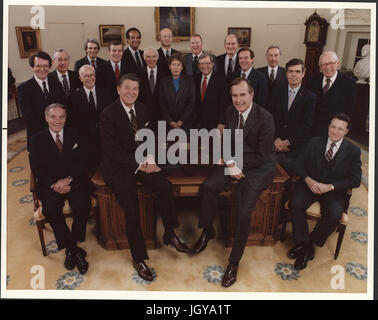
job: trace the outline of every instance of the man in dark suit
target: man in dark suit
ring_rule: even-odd
[[[128,48],[124,50],[122,58],[122,62],[127,66],[131,73],[141,74],[145,65],[145,61],[143,59],[143,51],[139,49],[141,41],[141,32],[137,28],[133,27],[127,30],[125,36],[126,34],[126,40],[128,44]]]
[[[86,40],[84,44],[84,48],[86,53],[86,56],[76,61],[74,66],[74,70],[78,76],[79,74],[79,69],[84,65],[88,64],[92,65],[95,69],[101,64],[106,62],[107,61],[97,56],[100,50],[100,45],[97,39],[91,38]]]
[[[286,73],[288,85],[284,83],[275,88],[275,93],[272,97],[272,113],[275,123],[275,136],[274,147],[277,154],[277,160],[290,176],[293,174],[293,165],[300,152],[308,140],[308,136],[312,125],[314,115],[316,100],[316,96],[302,85],[302,81],[305,75],[305,67],[302,60],[294,58],[286,64]]]
[[[80,273],[84,274],[88,269],[88,263],[85,259],[87,252],[77,246],[77,242],[85,241],[87,221],[91,204],[90,199],[90,186],[88,177],[86,173],[81,152],[81,144],[78,133],[74,129],[64,128],[66,113],[64,106],[56,102],[47,107],[45,112],[48,129],[43,130],[34,135],[31,140],[29,158],[32,172],[35,174],[37,191],[42,203],[43,211],[51,226],[59,249],[66,248],[65,268],[72,270],[76,265]],[[73,212],[73,219],[72,230],[70,231],[65,221],[62,211],[65,199],[68,199]]]
[[[216,61],[217,69],[220,74],[227,78],[230,83],[231,79],[232,72],[240,73],[240,68],[239,61],[237,56],[238,42],[236,35],[230,34],[225,37],[224,46],[226,50],[226,53],[221,55],[217,56]]]
[[[256,71],[253,67],[254,57],[254,53],[251,49],[247,48],[241,48],[238,53],[239,64],[241,68],[240,72],[234,72],[232,75],[232,79],[239,77],[246,78],[250,83],[254,90],[254,101],[260,106],[265,108],[267,107],[268,91],[268,83],[265,77],[261,73]]]
[[[101,148],[100,147],[99,120],[102,111],[112,102],[109,98],[105,89],[98,85],[95,85],[96,79],[95,69],[90,65],[83,65],[79,70],[80,79],[83,84],[83,86],[73,93],[71,100],[72,114],[73,120],[72,122],[74,127],[79,129],[83,146],[82,149],[88,165],[87,168],[87,172],[91,175],[95,173],[100,163]]]
[[[20,84],[17,89],[18,102],[24,119],[26,124],[27,138],[27,150],[30,151],[30,140],[33,135],[47,127],[44,111],[48,105],[54,102],[58,102],[65,103],[66,99],[63,93],[62,88],[59,83],[53,82],[48,79],[48,74],[52,64],[51,58],[45,51],[40,51],[29,58],[29,64],[33,70],[34,76],[30,79]]]
[[[117,87],[120,77],[125,74],[132,72],[131,66],[126,62],[122,60],[123,48],[123,44],[119,41],[111,41],[108,49],[109,51],[109,60],[102,64],[97,68],[96,77],[97,84],[102,87],[106,89],[109,97],[112,102],[118,98]]]
[[[192,76],[182,74],[183,68],[183,58],[181,54],[173,54],[169,60],[169,66],[171,73],[171,77],[165,77],[161,80],[159,92],[159,103],[163,119],[166,121],[168,130],[175,128],[180,128],[188,132],[193,126],[193,119],[196,100],[195,85]]]
[[[147,65],[144,69],[141,75],[141,81],[140,92],[138,100],[144,104],[148,107],[151,119],[151,127],[154,131],[157,130],[157,121],[162,119],[159,103],[159,90],[161,79],[163,76],[163,72],[161,68],[158,63],[158,53],[156,49],[152,47],[147,47],[144,52],[144,59]]]
[[[176,53],[180,53],[180,52],[172,48],[172,43],[173,39],[172,30],[168,28],[164,28],[160,30],[160,36],[161,46],[158,50],[159,58],[157,63],[160,70],[161,70],[162,76],[165,76],[170,75],[170,72],[168,64],[169,57]]]
[[[195,117],[196,127],[199,129],[205,128],[209,131],[214,128],[218,128],[222,133],[225,121],[224,116],[226,108],[231,102],[227,80],[222,76],[213,70],[214,64],[213,57],[206,53],[202,53],[199,57],[199,63],[200,74],[196,74],[194,77],[196,88],[196,106]]]
[[[201,35],[196,33],[192,35],[191,34],[189,42],[191,51],[191,53],[190,54],[186,54],[184,58],[184,74],[191,76],[192,76],[201,72],[198,68],[198,58],[203,52],[203,41]],[[214,70],[216,70],[216,66],[214,66]],[[214,61],[215,57],[213,57]]]
[[[204,230],[192,250],[196,254],[205,249],[209,240],[214,237],[213,221],[217,211],[217,207],[220,201],[219,193],[226,190],[233,179],[238,180],[238,215],[232,249],[229,259],[229,263],[222,280],[222,286],[229,287],[236,281],[238,266],[243,254],[247,240],[251,221],[251,213],[255,207],[260,195],[272,182],[275,174],[276,166],[275,155],[272,149],[274,134],[274,122],[270,113],[253,102],[253,89],[247,79],[237,78],[231,82],[231,95],[234,106],[229,106],[226,112],[226,122],[225,129],[231,129],[234,135],[242,134],[243,150],[242,158],[235,161],[223,158],[227,168],[221,164],[215,168],[203,184],[202,203],[199,225]],[[231,141],[232,146],[231,150],[235,150],[235,142]],[[241,129],[242,133],[234,131]]]
[[[59,48],[54,51],[54,53],[52,62],[55,68],[56,69],[48,74],[48,78],[50,81],[54,81],[61,85],[63,92],[68,100],[72,93],[76,91],[81,85],[76,73],[74,71],[68,70],[70,61],[70,58],[66,50]]]
[[[296,172],[300,178],[293,195],[290,206],[292,219],[294,241],[296,245],[288,251],[288,257],[296,260],[293,267],[297,270],[305,269],[308,261],[314,259],[315,251],[313,245],[323,246],[329,236],[335,229],[343,214],[346,190],[359,187],[362,173],[360,156],[361,152],[359,148],[344,138],[350,128],[350,118],[345,114],[338,114],[332,117],[328,130],[328,137],[319,136],[312,139],[302,153],[297,163]],[[311,234],[309,234],[306,215],[306,211],[315,201],[319,201],[322,215]]]
[[[126,232],[134,266],[140,277],[147,281],[153,281],[152,273],[144,261],[148,256],[141,228],[138,207],[137,187],[136,182],[140,181],[145,185],[149,186],[156,195],[157,200],[165,231],[162,241],[167,245],[172,245],[180,252],[188,253],[191,251],[179,240],[173,229],[178,226],[177,217],[174,210],[174,204],[169,181],[165,179],[161,173],[161,169],[157,166],[152,155],[138,163],[135,158],[135,153],[138,145],[134,138],[138,130],[147,127],[150,121],[148,110],[146,106],[136,101],[139,91],[139,77],[134,74],[126,74],[121,78],[118,88],[119,98],[102,112],[100,120],[100,131],[102,140],[102,162],[101,166],[104,180],[114,193],[126,216]]]
[[[280,59],[282,54],[279,47],[275,45],[272,45],[268,47],[266,54],[266,58],[269,65],[256,69],[256,70],[263,73],[267,80],[269,85],[269,93],[275,85],[279,85],[286,81],[286,73],[285,68],[279,66]]]
[[[327,127],[331,119],[335,114],[342,113],[351,114],[352,110],[355,106],[356,100],[356,85],[354,80],[337,70],[340,62],[335,52],[327,51],[322,54],[319,59],[319,64],[321,73],[314,75],[308,79],[307,86],[310,90],[316,94],[317,100],[314,123],[311,132],[311,136],[327,135]]]

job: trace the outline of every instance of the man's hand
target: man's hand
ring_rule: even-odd
[[[169,123],[171,127],[175,128],[179,128],[179,126],[177,122],[172,121]]]
[[[150,173],[157,172],[161,171],[160,167],[159,167],[155,164],[151,164],[145,163],[143,164],[142,164],[139,170],[148,174]]]
[[[315,180],[309,177],[306,177],[304,180],[311,191],[316,194],[323,194],[328,192],[332,190],[332,186],[330,184],[326,184],[318,182]]]
[[[184,123],[180,120],[176,122],[179,129],[183,124]]]
[[[70,187],[71,180],[67,178],[63,179],[61,179],[56,182],[52,187],[54,191],[60,194],[65,194],[71,191],[71,185]]]
[[[283,140],[279,138],[277,138],[274,142],[274,146],[277,152],[286,152],[290,151],[288,147],[289,145],[288,140]]]
[[[217,127],[218,131],[219,130],[221,136],[223,133],[223,131],[225,127],[226,126],[222,124],[218,124]]]
[[[230,176],[235,179],[238,180],[239,180],[245,176],[241,170],[234,164],[236,163],[232,163],[227,165],[227,169],[228,167],[230,171]]]

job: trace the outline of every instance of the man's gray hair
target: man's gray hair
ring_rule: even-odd
[[[328,55],[330,55],[332,58],[333,62],[335,62],[339,61],[339,59],[336,53],[337,52],[331,51],[328,51],[324,52],[320,55],[319,60],[319,64],[320,66],[320,62],[323,56]]]
[[[45,108],[45,116],[47,116],[48,112],[52,109],[57,107],[63,109],[67,114],[65,106],[63,104],[59,103],[55,102],[57,103],[53,103],[49,105]]]
[[[267,50],[266,53],[267,54],[270,49],[278,49],[280,54],[281,55],[282,55],[282,51],[278,45],[270,45]]]
[[[143,56],[145,60],[146,56],[146,51],[149,50],[153,50],[156,55],[159,56],[159,55],[158,51],[153,47],[151,46],[144,49],[144,51]]]
[[[65,52],[67,55],[69,60],[70,58],[70,57],[68,53],[65,49],[61,48],[58,48],[54,51],[53,60],[55,60],[58,53]]]
[[[88,64],[81,66],[79,70],[79,75],[81,78],[83,71],[84,73],[85,69],[89,69],[88,68],[92,70],[95,74],[95,68],[91,65]]]
[[[205,58],[208,57],[210,58],[211,62],[214,62],[214,57],[208,53],[204,52],[198,57],[198,61],[200,61],[200,60]]]

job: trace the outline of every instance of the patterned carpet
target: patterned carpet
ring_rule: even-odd
[[[44,281],[37,284],[47,290],[52,296],[66,290],[76,290],[82,292],[82,297],[89,297],[88,290],[101,291],[104,296],[109,292],[116,296],[140,297],[139,292],[147,293],[156,291],[188,293],[192,292],[209,293],[272,293],[276,292],[323,293],[366,293],[368,286],[367,280],[368,270],[368,192],[364,185],[353,191],[349,213],[350,222],[347,228],[339,258],[335,261],[332,256],[336,245],[337,233],[332,234],[324,247],[315,249],[315,259],[309,263],[307,268],[298,272],[293,269],[293,261],[286,258],[286,252],[293,244],[290,234],[287,241],[268,247],[255,246],[247,247],[240,264],[237,281],[231,288],[225,289],[220,284],[230,250],[225,248],[220,237],[210,241],[207,250],[195,256],[181,254],[162,244],[162,222],[157,220],[158,249],[148,251],[151,259],[147,261],[154,274],[154,279],[150,284],[138,277],[132,266],[129,250],[109,251],[103,249],[98,243],[94,234],[95,220],[89,219],[87,231],[87,240],[81,245],[88,253],[89,271],[84,275],[80,275],[76,269],[69,271],[64,268],[63,264],[65,256],[64,251],[58,251],[50,225],[44,232],[49,256],[43,257],[33,217],[32,197],[29,191],[29,168],[26,150],[22,151],[8,161],[7,176],[7,238],[6,287],[9,294],[17,293],[17,290],[31,290],[31,286],[35,286],[33,266],[44,273]],[[182,202],[179,212],[180,228],[177,232],[185,242],[192,246],[198,237],[197,222],[198,220],[196,202]],[[361,158],[364,164],[364,171],[367,167],[368,153],[364,151]],[[342,275],[342,281],[336,282],[334,277]],[[237,297],[248,298],[249,296],[242,295]],[[163,299],[157,294],[155,299]],[[310,229],[314,225],[310,221]],[[219,223],[215,227],[219,231]]]

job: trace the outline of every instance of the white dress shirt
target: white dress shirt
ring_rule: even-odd
[[[338,73],[338,71],[336,71],[334,75],[330,78],[331,81],[329,87],[328,91],[329,90],[335,81],[337,77]],[[326,79],[327,79],[324,75],[323,77],[322,88],[324,88],[325,87],[327,83]]]
[[[338,141],[334,143],[337,144],[333,147],[332,152],[333,150],[332,159],[335,156],[340,147],[343,140],[343,138]],[[327,153],[330,147],[330,145],[335,141],[333,141],[329,138],[328,137],[326,148],[325,154]]]
[[[50,91],[49,88],[49,86],[47,76],[45,80],[42,80],[37,77],[34,74],[34,77],[40,87],[43,93],[43,83],[41,82],[45,82],[46,83],[46,87],[48,91]]]
[[[224,66],[225,68],[225,74],[227,74],[229,61],[230,58],[226,53]],[[232,62],[231,65],[232,63],[232,71],[236,70],[235,69],[237,54],[236,52],[235,55],[231,58]]]
[[[64,75],[57,70],[56,71],[57,71],[58,78],[62,86],[63,86],[63,79],[62,75]],[[71,86],[70,87],[70,82],[69,78],[68,71],[65,73],[68,84],[69,89]]]
[[[91,91],[93,94],[93,96],[96,108],[97,108],[97,99],[95,86],[91,89],[86,88],[88,87],[83,86],[84,90],[86,94],[87,100],[89,103],[89,96]]]

